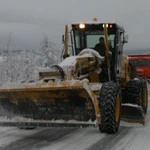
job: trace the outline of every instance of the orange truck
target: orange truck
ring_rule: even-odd
[[[128,55],[129,64],[136,67],[137,75],[137,76],[141,78],[145,78],[146,77],[149,84],[150,82],[150,53],[144,55],[140,54],[142,55]]]

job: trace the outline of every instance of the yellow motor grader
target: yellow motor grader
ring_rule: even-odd
[[[100,131],[104,133],[116,133],[119,128],[121,119],[125,121],[136,122],[144,124],[145,116],[146,115],[148,102],[147,85],[145,80],[136,78],[131,79],[131,75],[132,71],[129,66],[127,57],[123,55],[123,45],[128,42],[123,28],[115,23],[104,23],[93,22],[89,23],[79,23],[73,24],[72,23],[70,33],[68,25],[65,26],[65,34],[63,37],[64,47],[63,56],[63,60],[60,64],[38,69],[38,80],[32,83],[12,83],[6,84],[0,87],[0,126],[37,126],[48,127],[52,126],[59,127],[57,126],[66,127],[99,127]],[[100,37],[104,37],[105,51],[105,55],[101,56],[94,48]],[[67,53],[69,48],[71,48],[71,54]]]

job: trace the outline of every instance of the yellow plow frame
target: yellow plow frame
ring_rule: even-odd
[[[40,126],[52,126],[60,124],[66,126],[73,126],[73,124],[77,126],[82,125],[80,126],[84,126],[95,124],[100,124],[100,113],[99,104],[97,99],[94,93],[90,88],[88,80],[81,80],[83,81],[76,80],[71,81],[57,82],[43,83],[32,83],[12,85],[13,89],[9,84],[10,88],[4,87],[0,88],[0,105],[2,112],[0,112],[0,116],[4,117],[7,116],[7,121],[2,122],[1,125],[9,125],[7,124],[15,125],[19,125],[23,124],[33,125],[37,124]],[[95,120],[88,116],[89,113],[91,113],[95,116]],[[18,120],[19,117],[26,119],[23,121],[25,119]],[[15,118],[18,117],[15,122],[13,118]],[[90,123],[89,120],[93,120]]]

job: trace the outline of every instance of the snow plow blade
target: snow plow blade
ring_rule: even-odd
[[[131,123],[139,123],[144,125],[145,123],[145,115],[141,106],[135,106],[123,104],[122,106],[121,119],[121,120]]]
[[[0,126],[18,126],[22,125],[37,126],[77,126],[81,125],[82,126],[90,126],[96,122],[94,121],[100,122],[100,115],[94,115],[100,113],[98,105],[96,98],[94,94],[90,88],[87,81],[83,82],[84,81],[76,81],[68,82],[66,81],[62,82],[40,83],[17,84],[17,85],[13,84],[8,88],[7,86],[1,87],[0,92]]]

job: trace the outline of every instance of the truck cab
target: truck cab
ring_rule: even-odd
[[[139,55],[141,54],[137,55],[128,55],[128,59],[130,64],[136,68],[137,76],[137,77],[142,78],[147,78],[148,83],[150,83],[150,54],[146,54],[142,55],[143,54]]]

